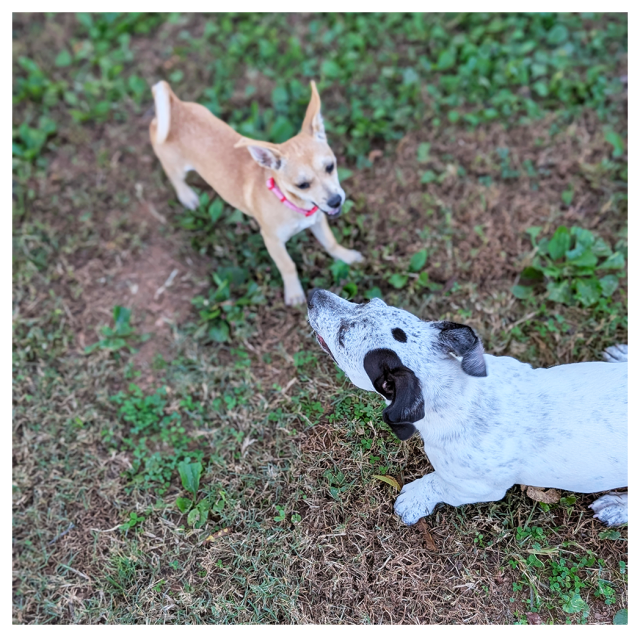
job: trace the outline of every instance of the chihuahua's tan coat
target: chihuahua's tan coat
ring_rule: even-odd
[[[315,83],[311,82],[311,97],[300,133],[280,145],[244,138],[202,105],[179,100],[166,82],[162,81],[153,86],[156,115],[150,125],[150,135],[153,148],[183,205],[193,211],[199,204],[198,195],[184,182],[188,170],[196,170],[228,204],[257,220],[266,246],[283,277],[285,304],[292,305],[302,303],[305,299],[295,266],[285,247],[286,240],[308,227],[327,252],[333,257],[350,264],[364,259],[361,254],[338,244],[328,224],[327,215],[339,215],[345,196],[337,176],[336,159],[327,142],[321,112],[321,102]],[[317,206],[318,210],[309,216],[287,207],[265,184],[270,177],[290,202],[307,211]]]

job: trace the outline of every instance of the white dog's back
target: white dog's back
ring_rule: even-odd
[[[511,394],[513,399],[528,405],[524,422],[518,429],[527,441],[535,440],[545,448],[545,463],[541,465],[539,455],[530,467],[526,464],[522,467],[519,482],[523,484],[556,488],[585,493],[602,491],[627,486],[627,456],[619,451],[627,448],[627,363],[590,362],[564,365],[547,369],[530,369],[532,384],[518,382],[513,389],[530,388],[530,396]]]

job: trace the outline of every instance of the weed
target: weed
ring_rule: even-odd
[[[548,543],[539,527],[535,527],[531,530],[518,528],[517,535],[522,543],[535,538],[542,541],[533,541],[526,562],[518,556],[511,557],[509,564],[523,576],[518,582],[514,582],[513,589],[515,593],[522,592],[526,586],[530,591],[528,603],[530,612],[539,612],[543,606],[552,611],[557,612],[561,609],[565,616],[565,621],[569,622],[569,617],[575,615],[581,624],[586,622],[590,614],[590,607],[584,592],[590,592],[597,599],[601,599],[607,606],[616,603],[616,593],[611,581],[604,577],[607,569],[604,561],[597,558],[592,551],[588,551],[583,556],[568,550],[566,541],[560,548],[551,550],[544,548]],[[548,588],[551,598],[543,602],[543,588]]]
[[[615,615],[613,621],[613,625],[628,625],[628,609],[625,608],[618,611]]]
[[[146,397],[137,385],[131,384],[127,392],[121,392],[111,397],[111,401],[119,406],[119,415],[128,426],[126,430],[116,429],[107,429],[103,431],[103,440],[108,447],[125,449],[131,453],[133,458],[132,466],[126,473],[132,485],[142,489],[152,489],[159,494],[164,493],[180,463],[186,461],[188,467],[191,457],[196,459],[195,467],[203,456],[203,451],[199,449],[191,450],[192,442],[183,423],[181,412],[172,410],[167,413],[166,388],[161,388]],[[186,406],[196,411],[201,410],[200,404],[182,401],[179,405],[182,409]]]
[[[195,339],[205,334],[212,341],[222,343],[230,340],[231,326],[233,324],[236,338],[250,333],[250,321],[256,315],[246,311],[248,306],[264,303],[264,298],[258,285],[253,281],[243,285],[248,275],[248,270],[236,268],[221,268],[212,274],[212,279],[216,287],[209,290],[208,297],[200,296],[192,298],[192,303],[198,311],[199,317],[199,325],[194,334]],[[232,299],[232,289],[240,289],[244,292]]]
[[[85,348],[85,353],[88,354],[98,349],[105,350],[112,352],[116,352],[127,347],[131,353],[135,353],[131,343],[136,336],[130,323],[131,319],[131,310],[120,306],[113,307],[113,315],[114,327],[104,326],[100,329],[103,339]],[[140,342],[144,342],[150,338],[152,334],[144,334],[137,338]]]
[[[145,520],[145,517],[139,515],[135,512],[131,512],[128,519],[118,527],[125,532],[134,528]]]
[[[334,499],[339,500],[339,496],[347,491],[353,485],[355,481],[347,483],[345,475],[342,471],[334,471],[328,470],[323,474],[328,483],[329,492]]]
[[[176,505],[179,510],[182,514],[187,513],[187,522],[191,527],[202,528],[205,524],[209,515],[210,503],[208,499],[204,498],[196,504],[202,470],[202,464],[198,462],[192,463],[187,460],[178,463],[178,471],[184,488],[191,493],[193,499],[181,497],[177,498]]]
[[[57,125],[52,119],[42,114],[39,118],[35,127],[30,126],[26,122],[21,124],[18,128],[13,130],[13,156],[29,161],[36,159],[41,153],[49,137],[55,134],[57,130]]]
[[[613,251],[608,241],[594,235],[591,231],[575,226],[569,230],[564,226],[560,226],[550,240],[545,238],[537,241],[541,228],[537,227],[529,229],[528,233],[531,238],[535,253],[531,266],[526,267],[520,275],[520,283],[512,288],[513,295],[522,299],[530,298],[534,293],[537,284],[546,283],[546,297],[552,301],[569,305],[577,303],[587,307],[596,305],[600,300],[610,299],[619,284],[619,277],[624,275],[625,257],[619,250]]]

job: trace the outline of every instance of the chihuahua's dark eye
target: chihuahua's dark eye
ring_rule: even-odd
[[[326,167],[326,172],[329,174],[331,174],[334,168],[334,164],[332,163]]]
[[[309,182],[304,181],[296,186],[300,189],[308,189],[310,186]]]

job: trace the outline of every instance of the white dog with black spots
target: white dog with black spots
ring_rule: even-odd
[[[435,471],[404,486],[395,504],[395,511],[408,526],[431,513],[438,503],[458,505],[500,500],[514,483],[584,493],[595,493],[627,486],[627,345],[612,346],[604,353],[605,362],[587,362],[536,369],[511,357],[486,355],[479,336],[469,326],[443,321],[424,321],[406,311],[388,306],[378,298],[362,304],[351,303],[325,290],[313,290],[308,296],[308,318],[320,344],[357,387],[382,394],[388,404],[381,415],[400,440],[407,440],[417,431]],[[628,522],[628,494],[615,492],[601,496],[591,505],[596,517],[611,527]]]

